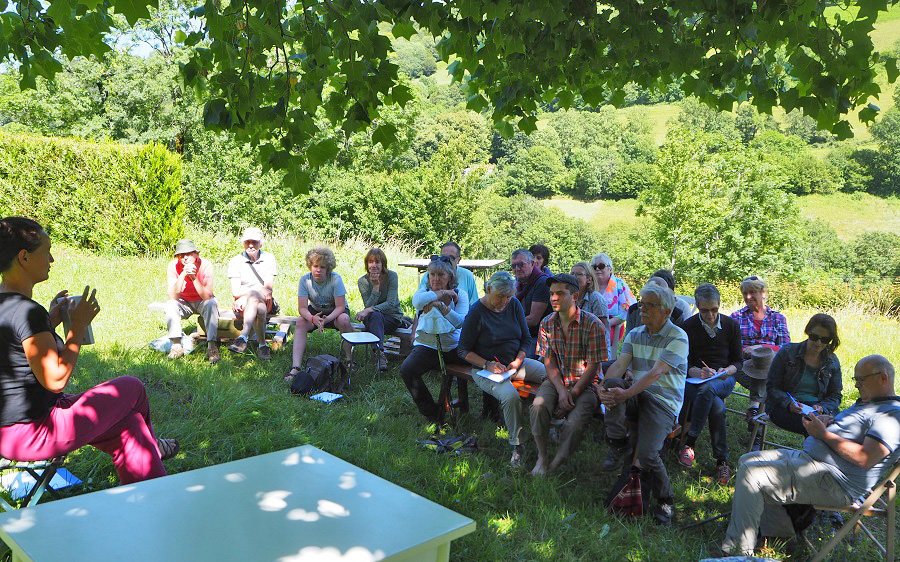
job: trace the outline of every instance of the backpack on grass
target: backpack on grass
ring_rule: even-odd
[[[608,509],[614,514],[627,517],[640,517],[649,512],[649,474],[635,467],[628,467],[626,462],[626,468],[615,483],[607,500]]]
[[[302,394],[306,395],[321,392],[331,392],[340,393],[347,381],[347,368],[338,358],[328,354],[321,354],[308,359],[306,368],[297,373],[292,380],[290,389],[293,394]]]

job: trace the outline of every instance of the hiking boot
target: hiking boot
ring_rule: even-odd
[[[720,462],[717,466],[715,479],[718,484],[724,486],[728,484],[730,480],[731,476],[731,471],[729,465],[725,462]]]
[[[377,350],[376,353],[376,364],[377,370],[383,373],[388,370],[388,364],[386,355],[383,350]]]
[[[763,447],[763,434],[761,430],[757,432],[757,434],[750,448],[750,452],[754,452],[761,451]]]
[[[524,446],[520,444],[513,447],[512,455],[509,463],[511,468],[516,469],[521,468],[524,457]]]
[[[207,355],[207,359],[210,364],[217,364],[220,360],[220,355],[218,346],[218,342],[208,342]]]
[[[157,438],[156,441],[162,460],[167,460],[175,456],[180,450],[180,445],[177,439],[161,439]]]
[[[679,453],[677,459],[679,464],[687,468],[692,468],[695,458],[695,453],[692,447],[688,446],[684,446]]]
[[[654,512],[654,520],[658,525],[665,526],[671,526],[675,515],[674,503],[658,503]]]
[[[259,360],[268,361],[272,359],[271,352],[271,348],[267,345],[262,345],[258,347],[257,356]]]
[[[231,345],[228,346],[228,350],[235,353],[242,354],[246,352],[248,346],[248,342],[246,338],[240,335]]]
[[[608,453],[601,466],[601,470],[606,472],[618,470],[621,466],[624,459],[630,454],[631,450],[627,445],[623,446],[617,446],[609,443]]]

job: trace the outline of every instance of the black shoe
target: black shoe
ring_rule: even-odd
[[[747,428],[748,432],[752,432],[754,428],[758,423],[753,420],[759,413],[759,407],[749,407],[746,411]]]
[[[674,520],[675,512],[674,504],[670,503],[658,503],[654,512],[654,521],[658,524],[664,526],[671,526]]]
[[[228,346],[228,350],[235,353],[242,354],[246,352],[248,345],[248,340],[242,337],[238,337],[231,345]]]
[[[761,451],[763,447],[763,435],[761,429],[757,434],[751,446],[750,452],[754,452]]]
[[[618,470],[622,465],[623,461],[631,452],[631,448],[628,446],[617,446],[610,443],[609,446],[607,455],[601,466],[601,470],[607,472]]]

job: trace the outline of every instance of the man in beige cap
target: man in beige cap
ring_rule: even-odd
[[[259,228],[252,227],[245,229],[241,238],[244,248],[243,252],[229,261],[227,274],[231,282],[233,296],[235,300],[233,306],[236,317],[244,319],[241,335],[229,346],[229,350],[236,353],[243,353],[247,350],[250,330],[254,329],[259,345],[257,355],[260,360],[271,360],[271,350],[266,343],[265,332],[267,314],[278,314],[279,307],[272,295],[274,279],[277,274],[277,264],[274,256],[270,253],[262,251],[263,235]]]
[[[168,359],[176,359],[184,355],[182,340],[183,335],[181,321],[195,313],[204,319],[207,336],[207,357],[210,363],[216,364],[219,360],[217,332],[218,324],[218,305],[213,292],[214,271],[212,263],[208,260],[202,260],[194,243],[186,238],[177,242],[174,253],[175,257],[167,266],[167,291],[169,299],[164,307],[169,337],[172,343]]]

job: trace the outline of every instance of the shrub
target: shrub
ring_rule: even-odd
[[[80,247],[118,254],[134,254],[168,252],[184,231],[185,210],[181,185],[181,158],[158,145],[126,145],[115,143],[93,143],[82,141],[0,133],[0,214],[29,216],[41,223],[54,238]]]
[[[900,235],[891,232],[875,231],[869,231],[859,235],[852,243],[853,265],[854,273],[861,276],[874,277],[895,277],[900,276]]]

